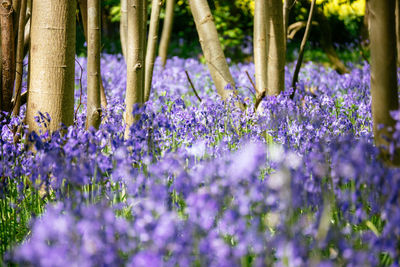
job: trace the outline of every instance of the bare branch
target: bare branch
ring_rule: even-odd
[[[294,96],[296,89],[296,85],[300,68],[303,58],[306,43],[310,32],[312,17],[314,12],[315,4],[316,0],[313,0],[311,4],[309,15],[305,32],[301,43],[298,60],[297,61],[293,77],[292,84],[293,91],[290,97],[293,100]]]
[[[185,73],[188,80],[195,95],[200,102],[202,102],[202,100],[199,96],[193,84],[187,71],[185,69]]]
[[[247,76],[255,91],[255,92],[259,92],[258,91],[255,84],[254,83],[249,74],[248,71],[245,71],[245,72]],[[250,90],[253,95],[255,96],[257,94],[255,93],[254,92]]]

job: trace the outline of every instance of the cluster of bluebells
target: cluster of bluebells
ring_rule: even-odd
[[[14,145],[12,128],[20,123],[20,118],[2,122],[1,159],[2,177],[0,195],[5,200],[11,183],[15,183],[19,195],[15,205],[23,202],[27,185],[36,188],[41,198],[48,202],[42,215],[31,220],[29,226],[30,232],[22,243],[5,254],[5,261],[22,265],[43,266],[102,266],[115,265],[138,266],[270,266],[337,266],[374,266],[385,263],[397,266],[400,253],[400,175],[399,169],[386,167],[379,159],[379,151],[373,144],[369,86],[369,67],[365,65],[354,67],[351,74],[341,75],[311,63],[301,70],[299,87],[294,99],[290,99],[290,92],[265,99],[261,104],[261,113],[254,113],[250,86],[246,73],[254,74],[254,64],[238,64],[231,68],[239,93],[238,99],[246,103],[246,111],[240,111],[234,106],[235,99],[224,102],[217,96],[206,67],[195,60],[174,58],[168,61],[165,70],[156,63],[151,100],[135,110],[141,117],[131,128],[131,136],[125,139],[123,120],[124,107],[125,67],[121,57],[106,55],[102,66],[103,81],[107,91],[109,106],[99,130],[85,130],[84,104],[79,106],[75,125],[63,130],[65,134],[28,134],[25,141]],[[185,69],[190,74],[202,101],[198,101],[186,81]],[[76,99],[86,102],[86,93],[76,90]],[[286,84],[290,84],[291,71],[286,69]],[[38,120],[44,124],[48,118],[44,116]],[[83,70],[77,65],[77,78]],[[82,85],[87,84],[83,72]],[[27,149],[28,142],[35,149]],[[84,58],[78,60],[85,66]]]

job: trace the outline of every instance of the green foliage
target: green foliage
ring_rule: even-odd
[[[229,57],[241,57],[240,48],[244,42],[246,37],[252,35],[252,18],[249,13],[249,10],[243,9],[243,5],[238,5],[236,0],[235,5],[230,1],[215,1],[214,6],[213,14],[219,37],[222,47],[227,53]]]
[[[219,35],[220,41],[226,56],[234,62],[244,61],[251,54],[252,50],[245,51],[244,49],[251,40],[253,33],[254,0],[208,0]],[[334,43],[344,44],[358,42],[360,29],[366,0],[319,0],[317,2],[327,17],[331,26]],[[187,0],[176,0],[174,15],[174,25],[168,55],[186,58],[191,57],[198,57],[201,53],[198,37],[192,15]],[[112,53],[121,53],[121,48],[119,36],[120,6],[120,0],[102,0],[103,18],[107,18],[107,23],[111,30],[103,31],[102,40],[103,52]],[[308,8],[302,6],[299,0],[290,12],[290,23],[307,20]],[[328,62],[325,55],[317,46],[311,47],[314,51],[306,51],[305,60],[314,60]],[[288,48],[288,61],[294,61],[296,57],[292,52],[296,50],[302,37],[302,31],[298,32],[292,44]],[[81,27],[78,26],[77,55],[86,55],[86,47],[83,46],[84,40]],[[343,51],[340,56],[344,61],[359,61],[360,55],[356,53]],[[311,43],[319,43],[318,29],[312,29],[310,39]],[[161,20],[159,34],[161,34],[163,20],[166,11],[162,7],[160,15]],[[148,6],[148,15],[151,10],[151,2]],[[364,50],[362,54],[368,56]]]
[[[23,177],[19,177],[17,181],[10,178],[1,178],[3,183],[6,185],[3,189],[5,194],[0,198],[0,216],[1,220],[0,227],[0,259],[4,257],[4,253],[23,241],[30,231],[29,226],[29,222],[32,217],[38,216],[43,212],[45,204],[53,197],[46,192],[35,189],[27,178]],[[23,196],[19,194],[17,186],[24,185]]]

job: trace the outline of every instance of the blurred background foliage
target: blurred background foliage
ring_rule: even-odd
[[[235,61],[251,60],[253,27],[254,0],[208,0],[212,11],[223,48],[227,56]],[[331,26],[333,41],[338,49],[340,56],[344,53],[344,62],[347,58],[353,60],[355,55],[348,55],[347,49],[350,43],[356,51],[357,45],[360,41],[360,30],[362,26],[365,9],[365,0],[317,0],[318,7],[322,9]],[[171,40],[169,55],[183,57],[200,57],[201,51],[195,27],[188,5],[187,0],[176,0],[173,34]],[[102,38],[103,52],[110,53],[121,53],[121,46],[119,36],[120,4],[120,0],[103,0],[102,5],[102,21],[103,33]],[[305,59],[324,61],[326,57],[319,48],[317,31],[311,30],[310,43]],[[306,21],[309,10],[297,1],[291,10],[289,24],[299,21]],[[294,60],[303,34],[302,29],[288,44],[288,61]],[[77,54],[85,56],[86,50],[82,26],[78,26]],[[161,19],[165,16],[164,10],[161,11]],[[162,27],[162,20],[160,21],[160,34]],[[151,2],[148,6],[150,15]]]

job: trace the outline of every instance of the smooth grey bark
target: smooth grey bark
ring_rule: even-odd
[[[101,78],[100,73],[100,54],[101,38],[100,9],[101,9],[100,0],[88,0],[87,19],[88,17],[88,45],[87,80],[87,122],[86,128],[94,127],[97,130],[101,121],[101,114],[102,112],[100,102],[100,82]]]
[[[216,28],[207,0],[189,0],[190,7],[196,26],[197,31],[199,36],[199,40],[212,78],[215,84],[218,93],[223,99],[227,99],[232,93],[236,94],[235,84],[231,74],[220,43],[218,38],[218,34]],[[234,90],[226,89],[229,84]]]
[[[267,43],[267,33],[268,29],[267,27],[268,23],[267,16],[267,0],[255,0],[254,19],[254,35],[253,40],[254,58],[255,70],[256,94],[258,95],[267,90],[268,85],[268,81]]]
[[[126,53],[126,45],[127,47],[126,41],[127,37],[127,33],[128,25],[127,27],[128,21],[127,23],[128,18],[127,16],[128,0],[121,0],[121,6],[120,13],[121,11],[120,26],[120,37],[122,52],[124,58],[126,61],[127,56]]]
[[[145,62],[145,75],[144,98],[144,102],[147,102],[149,99],[151,91],[152,80],[154,65],[156,54],[156,49],[158,38],[158,32],[160,13],[161,7],[163,2],[159,0],[153,0],[152,5],[150,21],[150,26],[149,30],[147,48]]]
[[[27,0],[22,0],[21,3],[19,15],[18,30],[17,48],[16,57],[16,68],[15,91],[15,101],[13,109],[13,115],[18,117],[19,113],[21,104],[21,92],[23,72],[24,47],[24,39],[25,23]]]
[[[140,105],[143,103],[144,91],[144,69],[145,51],[144,40],[145,36],[143,32],[145,28],[144,13],[144,8],[145,0],[128,0],[128,20],[127,45],[127,81],[125,103],[126,107],[125,118],[126,127],[125,132],[126,139],[129,135],[130,126],[134,123],[136,119],[133,115],[133,111],[134,105]]]
[[[387,150],[390,141],[392,141],[392,134],[395,124],[395,120],[391,117],[390,112],[399,109],[398,102],[397,72],[396,51],[395,5],[395,0],[367,0],[369,12],[369,29],[371,57],[371,95],[372,101],[371,105],[372,111],[374,137],[376,146],[381,147],[384,155],[388,155]],[[399,150],[394,160],[399,162]]]
[[[267,42],[268,46],[268,76],[267,91],[268,95],[277,95],[284,90],[285,84],[284,85],[285,71],[286,50],[285,43],[285,32],[283,18],[283,5],[281,0],[268,0],[268,38]]]
[[[30,71],[29,90],[26,120],[30,131],[48,130],[53,131],[59,129],[61,124],[68,126],[72,124],[74,117],[75,55],[76,23],[75,19],[76,9],[76,0],[57,0],[57,5],[54,4],[53,0],[33,0],[32,7],[30,58]],[[40,128],[36,122],[34,117],[38,116],[38,112],[50,114],[51,120],[46,129]]]
[[[175,0],[166,0],[166,8],[162,31],[159,48],[159,55],[163,69],[165,67],[168,54],[168,49],[170,41],[173,26],[174,10]]]
[[[12,101],[13,92],[15,75],[15,36],[14,32],[13,19],[15,15],[13,9],[11,0],[0,0],[0,16],[1,38],[2,39],[1,46],[2,53],[1,62],[2,66],[1,89],[1,98],[0,107],[2,111],[10,112],[12,107],[11,101]]]

